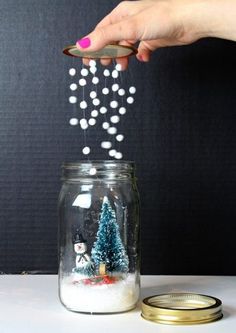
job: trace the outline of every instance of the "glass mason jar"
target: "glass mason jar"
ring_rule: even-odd
[[[62,303],[67,309],[78,312],[91,313],[116,313],[131,310],[136,306],[139,296],[140,284],[139,261],[139,199],[134,172],[134,163],[123,161],[83,161],[85,162],[63,164],[63,183],[59,198],[59,215],[60,219],[59,236],[59,296]]]

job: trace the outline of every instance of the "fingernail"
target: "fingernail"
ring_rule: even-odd
[[[139,58],[140,61],[144,61],[142,55],[140,55]]]
[[[87,48],[91,45],[91,41],[90,38],[87,37],[79,40],[78,40],[76,44],[77,44],[82,48]]]

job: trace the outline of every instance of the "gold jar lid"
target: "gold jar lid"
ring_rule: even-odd
[[[201,324],[215,321],[220,319],[223,317],[222,310],[222,304],[221,300],[210,296],[192,293],[172,293],[166,294],[157,295],[145,298],[142,303],[142,317],[147,320],[155,322],[164,324],[177,325],[186,325]]]
[[[82,58],[97,59],[107,59],[125,57],[133,55],[137,53],[137,49],[133,48],[135,47],[120,45],[116,45],[110,44],[101,49],[97,51],[82,51],[77,48],[76,45],[72,45],[68,46],[63,49],[63,53],[69,56]]]

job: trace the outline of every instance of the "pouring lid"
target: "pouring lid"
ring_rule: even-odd
[[[101,49],[97,51],[82,51],[77,48],[76,45],[72,45],[68,46],[63,49],[63,53],[69,56],[82,58],[95,59],[107,59],[125,57],[137,54],[137,49],[133,48],[135,47],[120,45],[116,45],[110,44]]]

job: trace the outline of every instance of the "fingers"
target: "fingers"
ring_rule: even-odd
[[[140,38],[139,27],[137,23],[136,16],[134,16],[117,23],[104,26],[96,29],[87,36],[79,40],[76,44],[79,49],[82,50],[96,51],[102,48],[111,43],[117,42],[121,40],[136,40]]]

